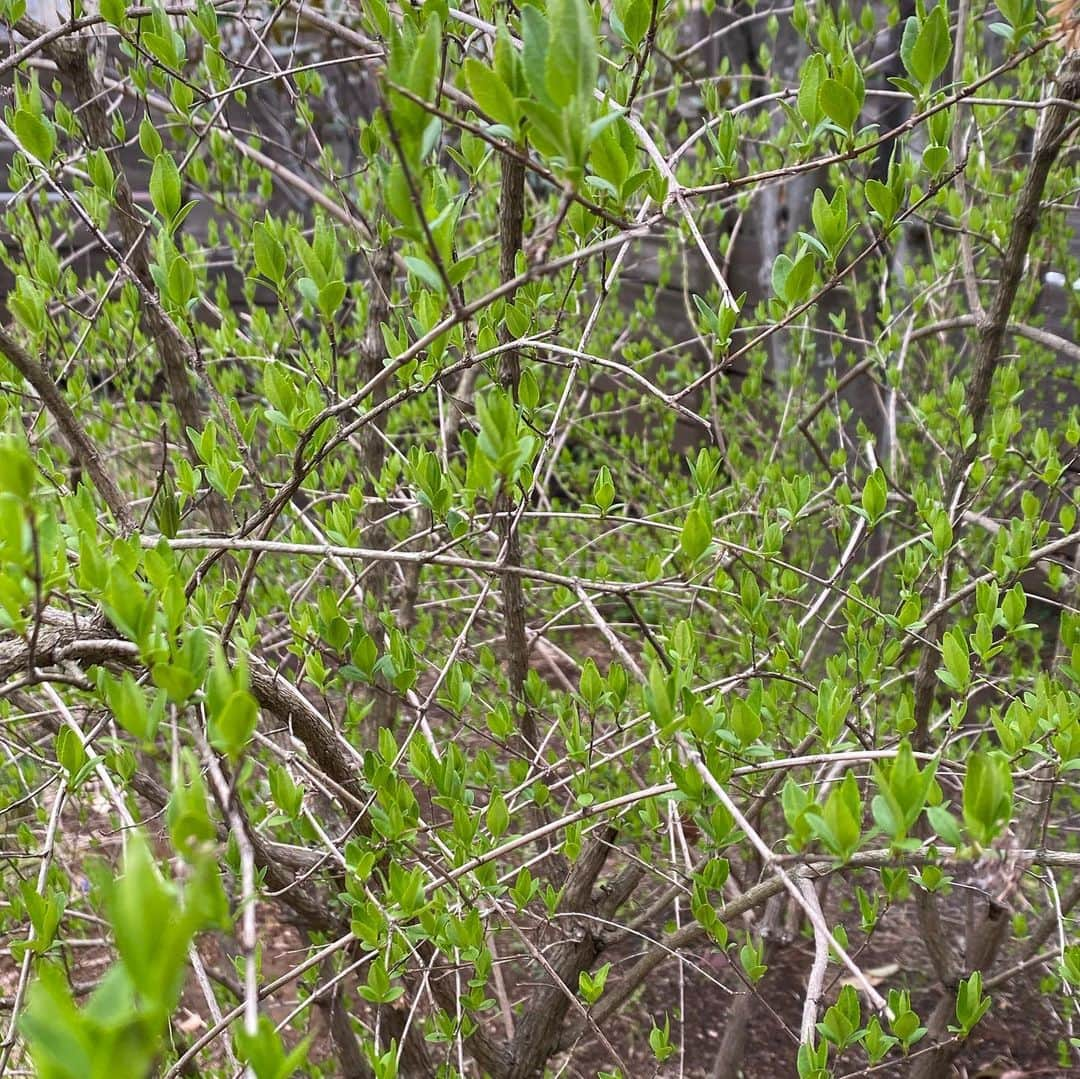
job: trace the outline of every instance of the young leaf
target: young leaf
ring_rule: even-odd
[[[851,89],[836,79],[827,77],[821,85],[819,100],[820,106],[825,115],[847,133],[851,132],[859,115],[860,109],[859,101]]]
[[[13,127],[22,147],[41,163],[47,164],[51,161],[56,144],[56,133],[52,123],[45,115],[19,108],[14,115]]]
[[[1001,751],[979,751],[968,757],[963,796],[963,811],[965,825],[975,842],[984,847],[989,846],[1012,815],[1013,785],[1008,758]]]
[[[901,44],[901,59],[907,71],[924,90],[928,90],[933,82],[944,70],[949,60],[952,48],[947,17],[940,3],[932,9],[921,22],[917,16],[911,16],[906,22]]]
[[[178,168],[171,154],[162,151],[155,158],[150,180],[149,187],[152,203],[160,216],[166,224],[171,223],[181,207],[181,180]]]
[[[470,92],[480,109],[497,122],[504,124],[516,131],[520,114],[509,89],[495,71],[473,58],[468,58],[463,65],[463,70]]]
[[[549,97],[557,107],[564,108],[575,96],[583,103],[589,100],[596,86],[598,64],[595,37],[591,15],[586,0],[550,0],[548,8],[549,39],[545,70],[545,83]]]
[[[523,40],[522,59],[525,82],[530,92],[539,104],[550,107],[554,104],[547,90],[547,74],[549,43],[549,33],[548,20],[534,5],[526,4],[521,11],[522,36]]]
[[[695,561],[703,554],[710,544],[712,537],[710,528],[704,514],[698,507],[694,507],[687,515],[680,536],[680,547],[683,553],[691,562]]]

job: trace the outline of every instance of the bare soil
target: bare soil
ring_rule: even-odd
[[[631,1072],[631,1079],[712,1079],[715,1058],[737,995],[753,990],[758,997],[741,1072],[736,1075],[718,1075],[715,1079],[784,1079],[797,1076],[796,1057],[806,981],[813,957],[813,941],[807,934],[778,946],[764,978],[751,990],[726,958],[708,950],[683,954],[683,962],[667,961],[649,980],[639,998],[626,1007],[607,1032]],[[1059,1044],[1070,1037],[1064,1020],[1038,986],[1046,970],[1034,969],[991,989],[992,1009],[972,1034],[951,1072],[958,1079],[1015,1079],[1080,1076],[1080,1067],[1059,1064]],[[925,1020],[937,1002],[937,991],[910,905],[887,912],[870,940],[860,950],[856,919],[845,918],[858,962],[884,996],[891,987],[911,990],[913,1008]],[[901,1059],[869,1069],[866,1056],[856,1049],[830,1062],[838,1077],[871,1076],[875,1079],[904,1079],[911,1061]],[[614,1065],[602,1046],[594,1043],[586,1050],[580,1045],[576,1060],[562,1075],[592,1077]],[[662,1024],[666,1014],[671,1020],[671,1043],[682,1050],[658,1068],[647,1040],[654,1021]],[[834,1001],[845,972],[837,966],[825,1002]],[[730,959],[737,963],[737,949],[729,948]],[[864,1002],[863,1022],[871,1015]]]

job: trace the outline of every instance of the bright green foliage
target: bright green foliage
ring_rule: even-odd
[[[813,807],[808,814],[811,829],[832,853],[844,860],[849,859],[859,845],[861,834],[862,805],[858,785],[853,774],[848,773],[843,782],[834,787],[821,808]]]
[[[875,821],[895,841],[902,842],[911,831],[928,802],[934,781],[936,762],[931,762],[921,769],[915,759],[909,741],[905,739],[901,743],[895,759],[875,767],[875,779],[879,793],[873,798],[872,809]]]
[[[861,1009],[856,991],[851,985],[846,985],[841,989],[837,1002],[826,1010],[823,1021],[817,1024],[818,1032],[840,1052],[849,1046],[861,1032],[859,1028],[861,1013]]]
[[[961,1038],[966,1038],[974,1027],[990,1007],[991,999],[982,993],[982,980],[980,972],[975,971],[969,978],[960,983],[957,992],[956,1014],[958,1026],[950,1028]]]
[[[608,0],[287,6],[116,4],[47,32],[14,0],[0,9],[12,38],[4,212],[6,307],[0,339],[0,821],[13,1038],[0,1047],[0,1069],[52,1076],[419,1076],[629,1075],[646,1066],[749,1075],[756,1052],[814,1079],[915,1066],[905,1057],[937,1045],[945,1068],[973,1068],[983,1024],[1015,1015],[995,1005],[1001,973],[1045,994],[1046,1060],[1016,1060],[1018,1069],[1076,1066],[1078,951],[1074,774],[1080,765],[1080,618],[1077,614],[1077,180],[1072,136],[1080,77],[1067,18],[1027,0],[977,4],[756,5]],[[726,1023],[749,985],[764,999],[740,1059],[690,1060]],[[785,995],[809,994],[793,1044]]]
[[[919,89],[926,91],[944,70],[951,55],[951,45],[947,10],[938,3],[924,17],[912,16],[906,21],[900,48],[900,54],[905,68]]]
[[[143,1075],[162,1049],[168,1018],[176,1008],[186,975],[187,953],[195,931],[214,925],[224,925],[227,914],[217,869],[205,859],[193,865],[194,872],[181,891],[162,877],[144,840],[135,832],[128,840],[123,872],[111,887],[107,905],[118,957],[84,1006],[76,1003],[59,968],[51,963],[41,967],[41,977],[32,989],[22,1028],[30,1043],[37,1074],[46,1077],[104,1077],[117,1073]]]
[[[986,846],[994,839],[1010,818],[1012,811],[1013,783],[1008,760],[1001,752],[978,752],[969,759],[964,784],[964,821],[969,833],[977,844]]]

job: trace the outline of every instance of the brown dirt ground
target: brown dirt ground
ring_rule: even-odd
[[[631,1071],[631,1079],[708,1079],[736,994],[747,990],[723,956],[707,952],[686,955],[682,968],[673,959],[659,968],[636,1001],[629,1004],[606,1032]],[[992,1009],[975,1030],[953,1068],[955,1079],[1017,1079],[1080,1076],[1080,1067],[1061,1067],[1058,1054],[1059,1040],[1069,1038],[1065,1023],[1038,985],[1044,972],[1036,969],[991,990]],[[723,1079],[784,1079],[797,1076],[795,1061],[805,984],[814,953],[810,936],[799,936],[779,946],[765,976],[756,988],[761,999],[753,1017],[742,1072]],[[884,996],[890,988],[910,988],[913,1008],[925,1020],[938,998],[910,904],[887,912],[871,940],[861,950],[857,919],[846,917],[853,954]],[[875,1079],[903,1079],[911,1065],[902,1059],[868,1070],[865,1055],[851,1049],[837,1061],[829,1060],[838,1077],[871,1076]],[[602,1045],[579,1046],[577,1058],[563,1074],[584,1079],[614,1066]],[[683,1049],[658,1070],[647,1040],[654,1019],[662,1024],[665,1013],[671,1018],[671,1043]],[[834,1000],[845,971],[834,966],[826,1004]],[[729,948],[729,955],[737,962],[737,949]],[[864,1023],[870,1015],[864,1004]]]

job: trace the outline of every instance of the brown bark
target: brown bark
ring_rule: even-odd
[[[525,704],[523,688],[528,672],[528,650],[523,582],[518,574],[508,573],[502,576],[502,594],[504,610],[504,639],[507,655],[509,688],[512,696],[523,711],[520,720],[525,754],[531,759],[539,744],[535,721]],[[523,240],[525,169],[519,159],[504,155],[502,159],[502,183],[499,208],[500,250],[500,278],[504,283],[515,277],[515,261]],[[520,539],[516,525],[513,499],[510,491],[502,491],[495,502],[502,544],[502,562],[508,566],[519,566],[521,562]],[[516,398],[520,371],[520,359],[516,348],[503,353],[500,360],[499,378],[502,386]],[[508,332],[503,329],[503,340],[508,340]]]
[[[549,974],[534,991],[529,1005],[518,1022],[512,1049],[512,1062],[502,1079],[530,1079],[543,1073],[545,1063],[558,1048],[565,1018],[572,1003],[572,993],[576,991],[580,973],[589,969],[603,950],[604,943],[597,930],[597,924],[587,917],[558,920],[560,941],[543,952],[554,977]],[[559,910],[571,914],[596,914],[592,893],[595,882],[607,858],[615,831],[609,828],[604,835],[592,842],[571,869],[565,885]]]
[[[341,1079],[370,1079],[374,1074],[360,1048],[360,1044],[353,1029],[348,1010],[345,1006],[343,989],[339,985],[324,1004],[323,1010],[327,1013],[328,1025],[335,1051],[334,1064]],[[329,977],[332,973],[327,966],[324,971],[324,977]]]

